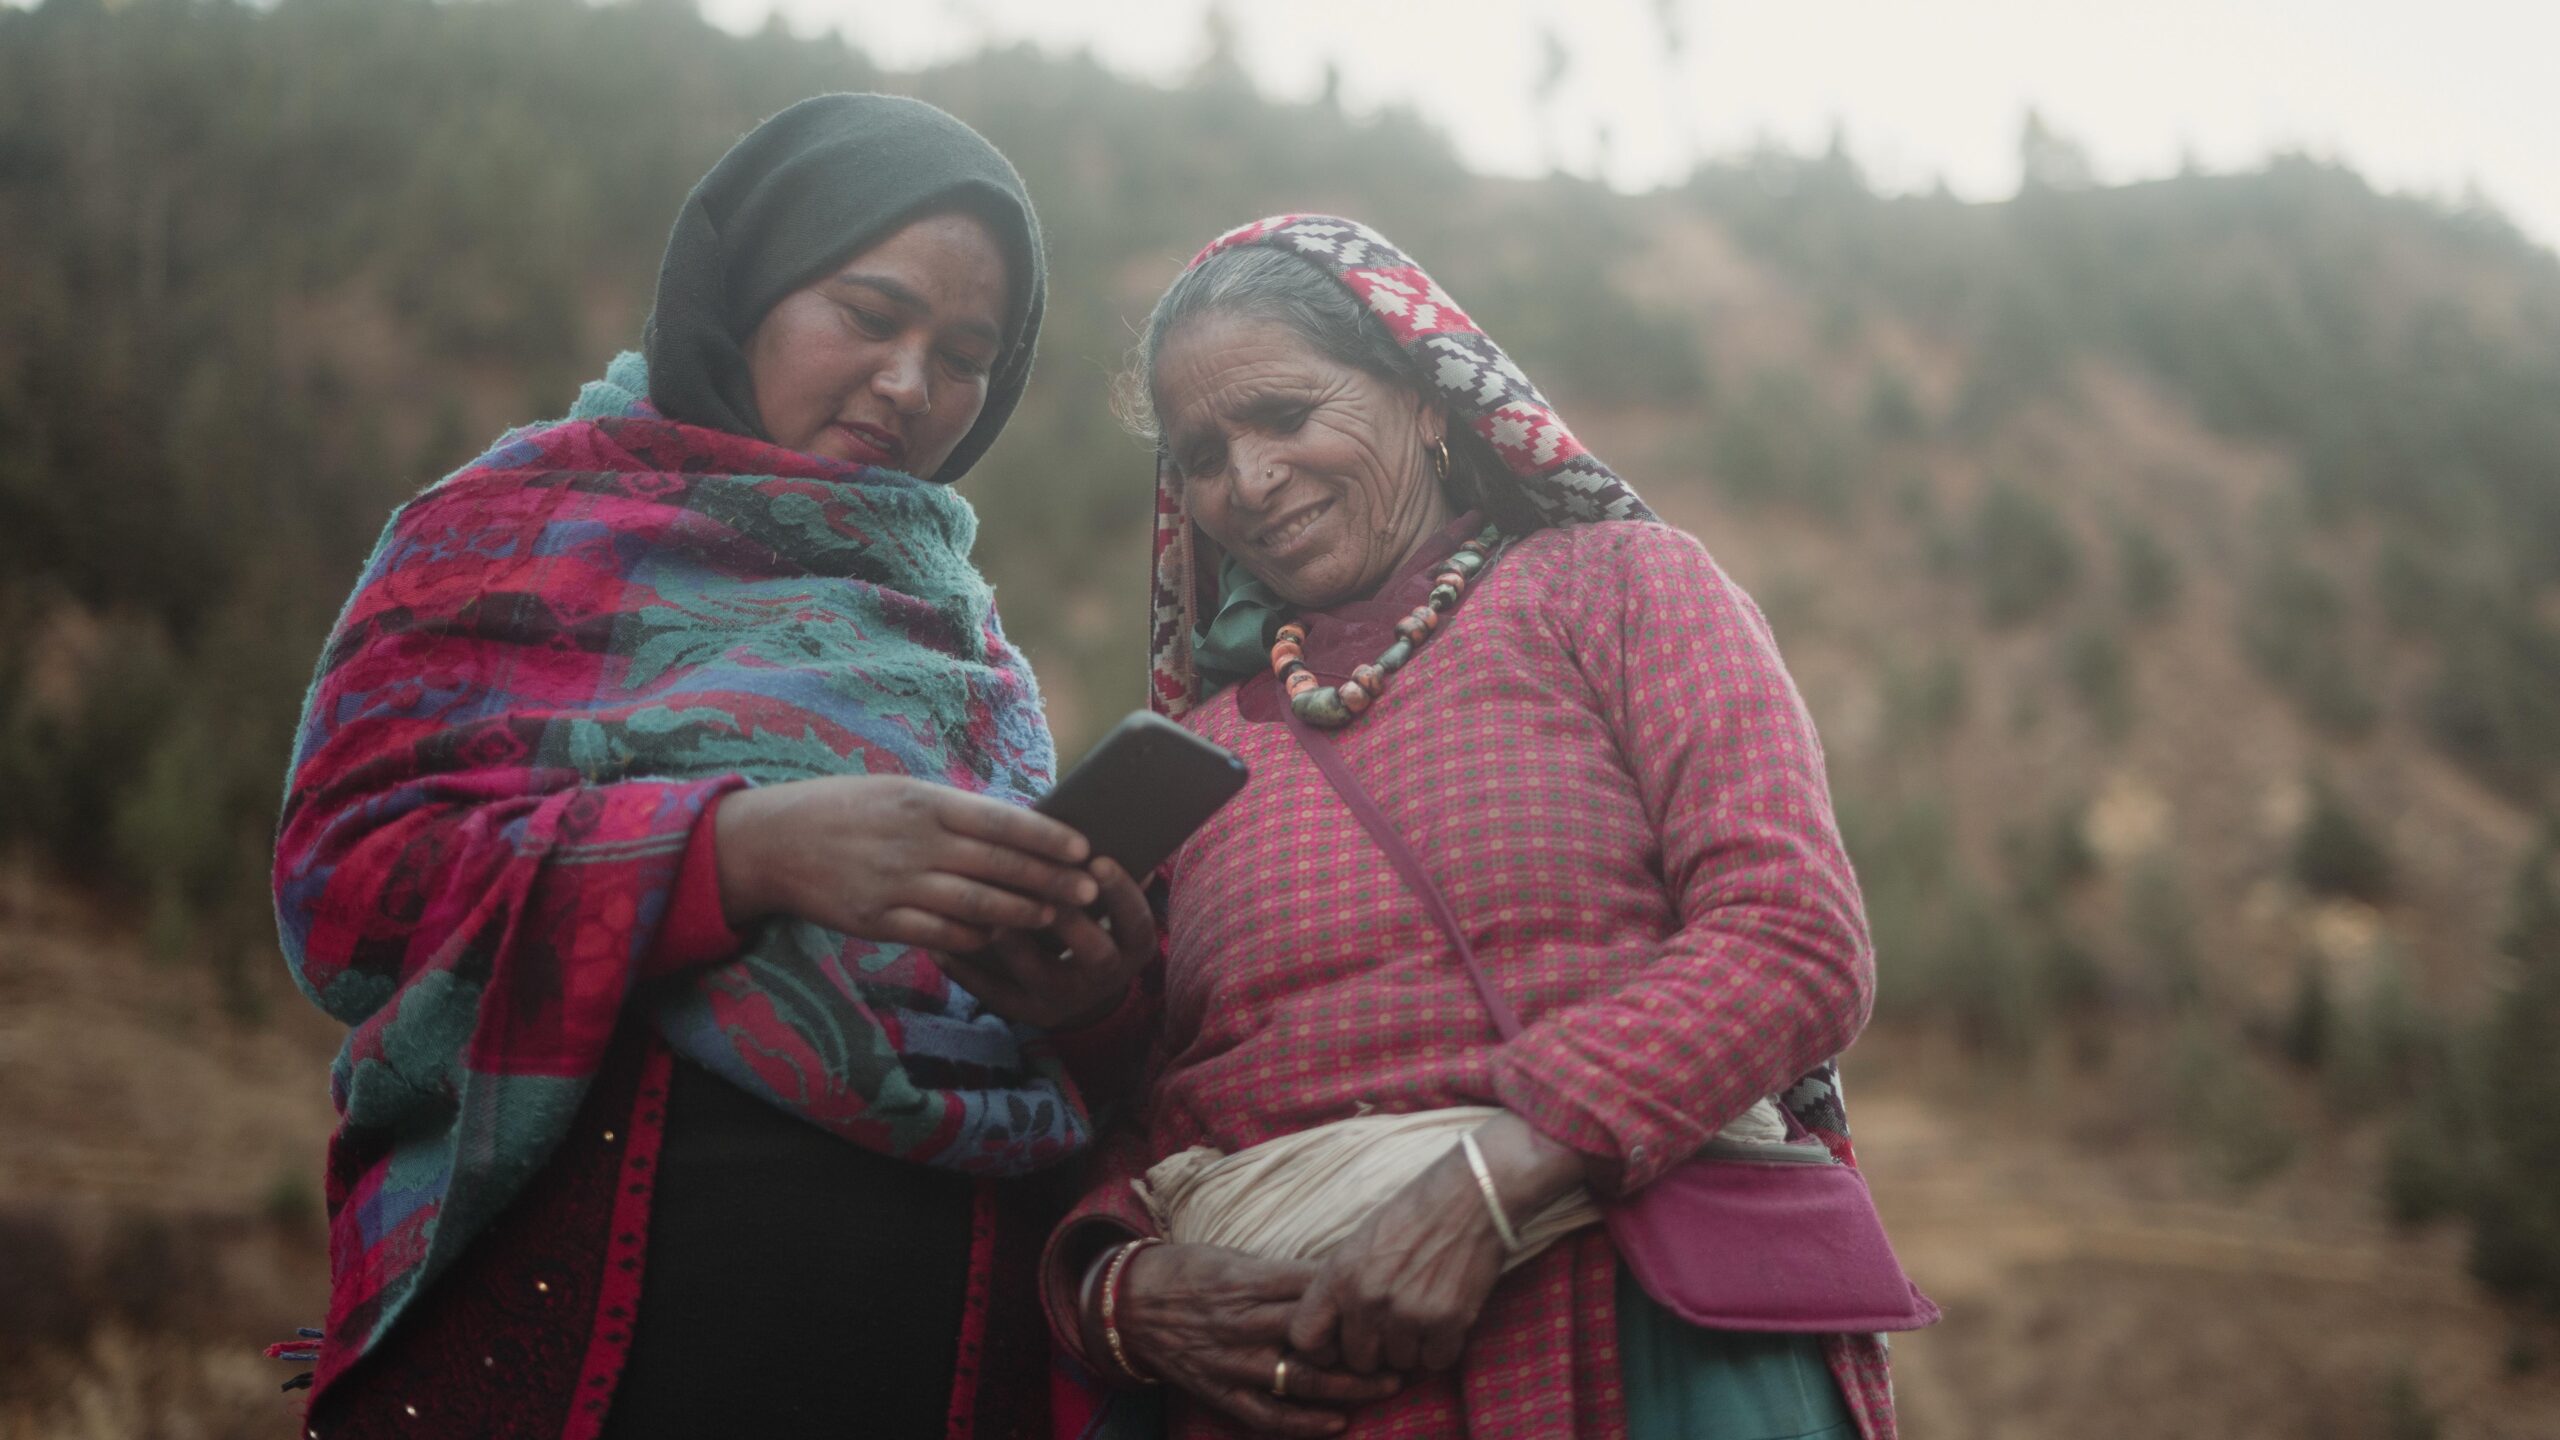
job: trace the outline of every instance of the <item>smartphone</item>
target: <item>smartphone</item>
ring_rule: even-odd
[[[1096,854],[1111,858],[1141,884],[1175,849],[1246,784],[1249,770],[1241,757],[1149,711],[1137,711],[1122,720],[1032,808],[1085,834]]]

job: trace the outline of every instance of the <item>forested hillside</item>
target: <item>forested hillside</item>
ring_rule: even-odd
[[[0,953],[3,1088],[79,1049],[38,1039],[45,988],[8,988],[44,955],[141,954],[136,984],[203,996],[244,1096],[293,1068],[256,1046],[291,1024],[263,881],[289,732],[317,646],[387,511],[509,425],[551,414],[639,332],[666,228],[691,181],[764,114],[819,90],[886,87],[932,99],[984,130],[1027,176],[1052,245],[1052,311],[1030,397],[965,490],[984,518],[980,559],[1040,672],[1070,753],[1139,699],[1149,460],[1111,417],[1110,386],[1149,302],[1203,239],[1257,214],[1321,208],[1368,219],[1422,259],[1665,514],[1697,531],[1763,603],[1821,725],[1882,952],[1881,1037],[1951,1061],[1985,1111],[2101,1149],[2152,1145],[2197,1187],[2275,1212],[2433,1220],[2497,1294],[2560,1304],[2560,262],[2492,214],[2377,193],[2350,171],[2308,160],[2100,188],[2066,140],[2029,125],[2026,187],[2004,204],[1875,194],[1849,154],[1737,156],[1654,195],[1474,177],[1419,123],[1264,100],[1214,51],[1187,86],[1158,89],[1026,49],[890,76],[843,42],[715,31],[677,0],[439,4],[418,0],[52,0],[0,14],[0,843],[11,880],[0,918],[51,937]],[[318,1136],[295,1134],[310,1171],[236,1163],[191,1205],[305,1224]],[[70,1162],[0,1177],[0,1260],[80,1197]],[[77,1347],[77,1312],[33,1338]],[[75,1141],[0,1137],[2,1157]]]

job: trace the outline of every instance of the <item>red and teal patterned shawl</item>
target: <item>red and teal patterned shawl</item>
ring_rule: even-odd
[[[1089,1118],[1044,1043],[983,1010],[920,954],[786,921],[762,925],[730,960],[650,981],[685,845],[706,806],[737,785],[846,773],[912,774],[1026,804],[1050,783],[1054,754],[1030,670],[998,629],[989,588],[969,561],[976,516],[952,489],[663,419],[648,404],[641,358],[625,354],[563,422],[520,430],[394,514],[323,654],[298,735],[273,875],[284,948],[304,992],[352,1030],[333,1070],[331,1369],[352,1362],[521,1188],[557,1145],[625,1011],[647,1017],[677,1052],[851,1142],[920,1163],[984,1174],[1018,1174],[1077,1152],[1088,1140]]]

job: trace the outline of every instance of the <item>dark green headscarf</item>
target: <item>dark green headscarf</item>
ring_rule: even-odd
[[[1036,214],[1018,173],[988,141],[950,114],[918,100],[879,94],[830,94],[799,102],[771,117],[737,143],[693,189],[672,229],[644,342],[651,401],[671,419],[766,440],[742,346],[773,305],[917,216],[957,208],[986,222],[1006,254],[1013,290],[1005,326],[1006,348],[992,368],[984,411],[933,480],[949,483],[967,472],[1003,428],[1027,383],[1045,301],[1045,262]]]

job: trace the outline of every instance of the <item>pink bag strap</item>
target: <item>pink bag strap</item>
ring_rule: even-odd
[[[1284,722],[1335,791],[1343,799],[1454,947],[1501,1036],[1508,1041],[1523,1029],[1515,1012],[1489,981],[1446,900],[1445,894],[1369,795],[1333,745],[1298,716],[1285,695],[1279,703]]]
[[[1519,1035],[1522,1026],[1514,1010],[1493,986],[1458,923],[1443,891],[1372,798],[1328,738],[1308,726],[1283,695],[1279,709],[1288,728],[1335,791],[1343,799],[1454,947],[1500,1035],[1507,1041]],[[1777,1106],[1790,1141],[1804,1140],[1809,1133],[1782,1099]]]

